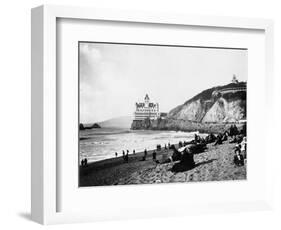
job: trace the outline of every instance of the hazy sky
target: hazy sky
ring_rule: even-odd
[[[234,73],[240,81],[247,81],[247,50],[221,49],[180,47],[134,45],[90,43],[80,43],[80,121],[83,123],[88,123],[106,120],[115,117],[133,115],[135,107],[135,102],[142,102],[147,92],[153,102],[159,102],[160,112],[167,112],[173,108],[183,103],[203,90],[214,86],[228,84],[231,80]]]

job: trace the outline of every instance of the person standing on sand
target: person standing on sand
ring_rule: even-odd
[[[242,154],[241,153],[241,148],[240,146],[236,146],[235,152],[234,159],[233,161],[236,166],[243,166],[244,164],[244,158]]]
[[[145,162],[147,155],[147,150],[145,148],[144,153],[143,161],[144,160]]]
[[[118,155],[118,153],[116,151],[115,154],[116,158]]]
[[[153,161],[157,160],[156,159],[156,151],[154,149],[153,154]]]
[[[123,159],[125,159],[125,151],[124,150],[122,151],[123,155]]]
[[[134,156],[136,154],[134,149],[133,152]]]
[[[127,153],[125,157],[125,162],[128,163],[129,159],[129,154],[128,156],[129,151],[127,151]]]
[[[126,159],[127,164],[129,160],[129,150],[127,150]]]
[[[247,147],[247,141],[246,137],[243,137],[243,139],[241,143],[241,155],[243,156],[244,160],[244,164],[246,164],[247,160],[247,153],[246,155]]]

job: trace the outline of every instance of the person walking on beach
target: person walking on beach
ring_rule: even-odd
[[[129,152],[127,150],[127,155],[126,153],[125,158],[124,160],[127,164],[129,160],[129,155],[128,154]]]
[[[116,158],[118,155],[118,153],[116,151],[115,154]]]
[[[144,153],[143,161],[144,160],[145,162],[147,155],[147,150],[145,148]]]
[[[123,159],[125,159],[125,151],[124,150],[122,151],[123,155]]]
[[[153,154],[153,161],[157,160],[156,159],[156,151],[154,149]]]
[[[134,148],[133,152],[134,156],[136,154],[135,150]]]

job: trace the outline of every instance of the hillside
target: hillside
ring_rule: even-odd
[[[118,128],[128,128],[128,130],[131,126],[132,121],[132,117],[128,116],[120,116],[122,117],[117,117],[107,120],[97,123],[103,128],[113,128],[111,127]]]
[[[233,83],[227,85],[214,87],[203,91],[187,101],[183,104],[172,109],[168,114],[168,118],[173,119],[200,122],[236,122],[242,119],[246,119],[246,91],[234,91],[246,87],[246,82],[241,82],[233,85]],[[232,91],[227,89],[232,89]]]

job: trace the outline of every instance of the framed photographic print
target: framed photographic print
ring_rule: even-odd
[[[271,207],[272,178],[270,165],[271,153],[267,136],[260,133],[269,133],[273,128],[271,121],[272,112],[275,101],[272,94],[273,80],[273,43],[272,39],[273,27],[271,20],[218,17],[201,17],[182,15],[117,11],[56,6],[42,6],[32,10],[32,219],[44,224],[158,216],[184,215],[194,213],[267,209]],[[257,127],[262,119],[265,125]]]
[[[184,46],[85,42],[80,41],[78,45],[79,53],[79,130],[79,187],[90,186],[133,184],[144,184],[199,181],[241,180],[246,179],[246,128],[247,62],[247,49],[210,47],[200,47]],[[151,95],[158,99],[153,102]]]

